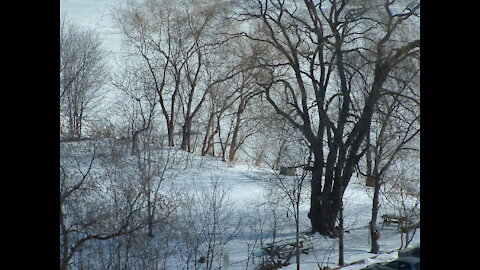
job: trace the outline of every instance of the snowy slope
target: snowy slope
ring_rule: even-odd
[[[220,187],[227,191],[228,202],[236,209],[235,213],[246,218],[253,218],[258,212],[263,224],[253,224],[260,221],[253,219],[243,224],[242,233],[237,234],[227,245],[225,250],[228,257],[229,269],[245,269],[248,261],[249,269],[254,269],[254,264],[258,263],[259,257],[254,262],[246,260],[251,252],[258,254],[260,250],[260,244],[252,249],[252,240],[258,238],[258,232],[249,229],[262,227],[266,242],[271,241],[271,225],[267,222],[272,219],[261,205],[266,200],[269,184],[265,180],[277,177],[277,172],[265,168],[261,168],[242,163],[232,163],[222,162],[219,158],[202,157],[176,150],[169,150],[173,153],[172,157],[177,165],[174,170],[167,172],[166,182],[162,185],[173,185],[177,188],[194,192],[211,189],[213,180],[220,183]],[[369,253],[370,247],[368,225],[370,218],[372,189],[362,186],[362,180],[354,178],[346,190],[344,200],[344,222],[345,230],[350,231],[344,235],[344,242],[345,264],[365,260],[361,263],[342,268],[352,270],[359,269],[371,263],[389,261],[397,258],[397,251],[400,246],[400,233],[394,225],[387,225],[382,229],[380,223],[379,228],[381,235],[379,242],[380,246],[380,254],[376,255]],[[301,254],[301,269],[316,269],[327,266],[333,269],[338,266],[338,240],[326,238],[316,234],[311,239],[313,246],[313,251],[308,254]],[[294,223],[291,216],[285,216],[285,208],[278,207],[277,214],[283,215],[277,221],[281,223],[277,235],[277,239],[292,239],[295,235]],[[62,149],[69,147],[75,147],[68,153],[74,153],[86,167],[93,152],[91,148],[93,142],[85,141],[78,143],[62,143]],[[108,156],[109,148],[102,148],[101,143],[96,152],[99,157],[94,165],[92,175],[101,175],[103,170],[102,163]],[[305,233],[309,228],[309,221],[307,217],[308,207],[308,189],[305,198],[301,206],[301,230]],[[420,229],[418,229],[410,246],[419,244],[420,238]],[[291,258],[291,265],[281,269],[296,269],[295,258]],[[104,193],[97,196],[104,197],[108,192],[108,187],[104,187]],[[125,155],[124,164],[130,163],[128,155]],[[390,210],[382,209],[380,215]],[[63,155],[67,159],[71,157]]]
[[[266,196],[265,183],[259,180],[275,173],[271,171],[241,163],[229,164],[213,158],[190,156],[191,165],[175,178],[175,184],[180,185],[195,185],[207,188],[212,179],[217,179],[228,188],[230,200],[240,212],[250,213],[256,210],[258,202]],[[361,260],[366,260],[362,263],[342,268],[350,270],[360,269],[371,263],[392,260],[398,257],[396,250],[400,245],[400,234],[393,225],[380,230],[381,236],[380,243],[380,254],[376,256],[368,252],[370,248],[368,226],[370,218],[372,190],[364,187],[361,179],[352,179],[351,183],[346,190],[345,198],[345,229],[351,231],[345,235],[345,264]],[[60,0],[60,15],[68,18],[83,26],[90,27],[98,31],[103,40],[103,47],[111,53],[110,63],[114,65],[114,59],[121,47],[121,37],[119,31],[115,29],[110,13],[112,7],[125,4],[128,0]],[[308,270],[326,266],[333,268],[337,266],[338,258],[338,241],[315,235],[313,240],[314,248],[313,252],[301,256],[302,269]],[[230,242],[227,248],[229,256],[229,269],[245,269],[248,249],[245,239],[237,238]],[[308,200],[304,200],[301,209],[302,231],[308,231]],[[282,237],[290,238],[294,236],[294,231],[291,227],[283,232]],[[420,229],[418,229],[411,245],[419,244],[420,240]],[[296,269],[294,257],[291,265],[281,269]],[[389,211],[387,207],[381,209],[380,215]],[[253,269],[251,261],[249,269]]]
[[[382,230],[380,222],[379,229],[381,234],[379,255],[369,253],[370,246],[368,225],[371,217],[371,212],[373,189],[364,187],[363,180],[354,178],[346,190],[344,200],[344,218],[345,230],[350,231],[344,235],[344,258],[346,264],[363,260],[365,262],[342,268],[351,270],[360,269],[372,263],[390,261],[398,258],[398,249],[400,245],[400,233],[394,225],[386,225]],[[202,167],[200,171],[192,170],[192,174],[186,174],[184,178],[195,176],[196,181],[207,183],[212,175],[221,179],[230,187],[231,197],[238,207],[248,211],[253,211],[251,206],[266,194],[265,185],[260,179],[265,179],[266,175],[273,175],[279,173],[240,163],[230,164],[213,159],[212,166]],[[312,240],[314,248],[313,252],[301,256],[301,269],[318,269],[318,266],[334,268],[338,266],[338,239],[328,239],[316,234]],[[243,239],[235,239],[229,246],[229,253],[231,265],[229,269],[245,269],[245,260],[247,256],[247,247]],[[309,222],[307,215],[309,207],[307,198],[301,206],[302,231],[309,231]],[[418,245],[420,241],[420,229],[418,229],[410,246]],[[292,225],[282,237],[285,238],[294,238],[294,228]],[[291,258],[292,265],[281,269],[296,269],[295,258]],[[381,209],[380,215],[387,213],[390,209]]]

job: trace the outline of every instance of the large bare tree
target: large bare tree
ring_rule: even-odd
[[[256,27],[255,32],[246,31],[242,33],[253,41],[265,44],[281,57],[275,58],[259,59],[258,64],[264,67],[270,74],[270,79],[258,82],[263,87],[266,99],[276,111],[303,134],[314,156],[313,163],[307,168],[312,170],[310,208],[309,217],[311,221],[312,231],[331,236],[336,236],[335,222],[340,211],[343,194],[348,185],[355,167],[366,148],[362,147],[364,140],[370,129],[370,125],[377,102],[382,95],[384,83],[390,79],[390,73],[394,70],[406,59],[419,54],[420,41],[415,33],[402,39],[397,39],[396,33],[401,30],[401,25],[410,23],[419,16],[419,2],[406,3],[398,1],[362,1],[344,0],[316,1],[312,0],[296,1],[268,0],[257,0],[242,4],[238,19],[249,22]]]

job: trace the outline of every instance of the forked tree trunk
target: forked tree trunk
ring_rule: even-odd
[[[322,200],[319,206],[318,220],[317,222],[319,226],[317,230],[320,234],[334,238],[338,237],[338,230],[334,227],[340,211],[340,206],[338,202],[341,195],[336,192],[332,192],[326,193],[324,191],[324,195],[322,195]]]
[[[322,190],[322,174],[323,176],[321,165],[314,165],[312,171],[311,190],[311,207],[308,216],[311,222],[312,228],[312,233],[318,232],[322,235],[333,237],[337,237],[338,233],[335,227],[335,223],[339,214],[342,195],[339,191],[326,192]]]

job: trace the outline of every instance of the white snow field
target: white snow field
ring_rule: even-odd
[[[281,205],[265,207],[268,198],[272,201],[284,201],[286,195],[278,191],[272,197],[268,197],[269,180],[276,180],[279,172],[243,163],[228,163],[216,158],[195,155],[171,148],[161,148],[156,151],[170,151],[170,162],[175,165],[166,170],[162,188],[168,189],[173,186],[178,190],[186,190],[190,192],[209,192],[212,188],[212,183],[217,183],[219,190],[226,190],[225,201],[229,209],[234,209],[232,219],[244,218],[241,229],[226,245],[223,254],[229,259],[223,264],[223,269],[254,269],[260,261],[260,257],[248,260],[251,253],[259,255],[261,251],[259,241],[253,249],[252,244],[255,239],[265,242],[272,242],[273,221],[272,210],[276,210],[276,240],[295,239],[295,224],[292,215],[287,215],[287,208]],[[341,268],[351,270],[360,269],[372,263],[389,261],[398,258],[398,250],[401,244],[401,234],[395,225],[385,225],[383,229],[380,217],[378,223],[378,228],[381,234],[379,241],[380,254],[369,253],[370,245],[368,226],[371,216],[371,212],[373,189],[363,186],[363,180],[354,177],[346,190],[344,198],[344,229],[349,232],[344,234],[344,261],[346,265],[356,262],[356,264]],[[314,248],[307,254],[300,254],[301,269],[321,269],[326,266],[335,269],[338,265],[338,239],[332,239],[316,234],[310,237]],[[79,142],[62,142],[61,147],[64,164],[81,164],[86,168],[92,155],[92,141],[83,141]],[[108,164],[110,149],[102,147],[101,141],[96,151],[96,157],[91,174],[101,179],[105,168],[103,164]],[[308,181],[300,208],[300,230],[307,233],[310,225],[307,215],[309,207]],[[98,199],[106,199],[111,192],[108,181],[103,180],[96,186],[104,192]],[[134,167],[135,157],[127,155],[129,146],[123,155],[122,165]],[[420,244],[420,229],[417,229],[409,246],[415,246]],[[296,261],[294,255],[289,264],[281,269],[296,269]],[[385,213],[392,213],[387,203],[380,208],[379,216]],[[294,179],[296,176],[288,176],[283,179]],[[259,239],[260,228],[264,239]],[[131,169],[124,169],[128,176]],[[75,154],[76,160],[72,159]]]

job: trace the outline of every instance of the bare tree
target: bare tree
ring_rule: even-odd
[[[300,205],[303,199],[302,196],[302,190],[304,187],[304,182],[307,176],[307,172],[305,171],[299,176],[285,177],[281,177],[278,182],[278,186],[287,197],[289,206],[288,209],[291,213],[294,219],[295,225],[295,236],[296,242],[295,249],[297,270],[299,270],[301,265],[300,256]]]
[[[175,211],[178,206],[173,203],[170,203],[171,199],[166,194],[166,187],[161,186],[165,180],[174,178],[182,172],[177,160],[176,151],[170,147],[163,148],[161,144],[151,143],[155,137],[155,133],[151,132],[146,132],[141,138],[141,143],[136,145],[135,158],[135,167],[134,172],[142,189],[146,204],[147,220],[147,236],[154,237],[154,225],[166,220]]]
[[[118,101],[116,104],[117,109],[120,109],[120,113],[116,113],[122,118],[124,122],[128,122],[126,138],[132,142],[131,149],[131,155],[138,154],[138,145],[139,139],[142,134],[148,133],[149,143],[153,140],[159,141],[160,134],[155,134],[158,138],[153,138],[154,125],[158,125],[156,119],[159,105],[158,94],[149,78],[149,72],[140,63],[128,59],[124,59],[125,65],[122,71],[114,77],[112,77],[112,84],[119,90]]]
[[[101,47],[101,41],[97,33],[91,30],[81,28],[80,26],[62,19],[60,26],[60,101],[61,117],[66,118],[68,136],[77,139],[81,138],[83,123],[98,105],[103,94],[102,88],[106,82],[107,74],[105,63],[105,53]]]
[[[181,107],[183,115],[182,134],[182,138],[181,149],[192,152],[191,144],[192,126],[193,120],[198,114],[203,105],[212,86],[224,80],[221,66],[227,62],[221,60],[219,47],[224,45],[224,40],[217,34],[222,26],[218,24],[222,17],[220,15],[226,9],[221,1],[204,1],[202,2],[196,2],[188,6],[179,16],[185,16],[186,22],[185,26],[186,35],[184,42],[192,44],[185,47],[189,49],[185,54],[184,82],[180,96]]]
[[[97,144],[94,142],[93,146],[86,145],[87,153],[82,153],[82,146],[75,147],[65,144],[61,146],[60,183],[60,269],[64,270],[68,269],[76,255],[81,254],[82,248],[88,243],[98,240],[104,241],[133,233],[143,228],[145,224],[139,216],[142,207],[141,191],[137,189],[130,183],[121,180],[119,175],[110,175],[104,178],[98,171],[98,163],[96,159]],[[110,183],[104,179],[111,179],[111,193],[106,194],[103,188]]]
[[[127,57],[131,59],[136,58],[142,69],[146,71],[145,76],[150,88],[156,91],[159,105],[166,124],[169,146],[174,146],[175,129],[177,124],[181,126],[181,149],[188,151],[193,151],[191,144],[192,126],[213,86],[227,79],[232,74],[227,70],[223,70],[216,67],[227,61],[219,61],[218,50],[225,40],[216,33],[222,26],[219,21],[225,8],[221,1],[204,1],[200,2],[182,1],[181,5],[178,1],[164,0],[147,0],[136,3],[131,2],[125,8],[114,10],[114,16],[131,50]]]
[[[137,66],[144,70],[146,75],[144,78],[148,83],[150,88],[157,93],[158,102],[166,124],[169,146],[174,146],[174,128],[177,100],[180,89],[180,70],[182,66],[180,50],[183,36],[180,27],[184,22],[181,17],[177,19],[175,13],[176,5],[170,4],[166,1],[161,2],[157,1],[145,1],[141,3],[130,2],[125,8],[114,10],[114,17],[125,38],[127,46],[131,47],[131,52],[127,55],[130,61],[133,59],[138,59]]]
[[[377,1],[364,5],[359,5],[358,1],[339,0],[335,1],[278,1],[274,0],[264,1],[250,1],[243,5],[243,11],[239,12],[239,19],[255,22],[258,26],[255,33],[243,32],[251,40],[265,44],[282,56],[280,60],[270,59],[259,59],[259,65],[263,65],[270,74],[270,79],[258,82],[264,89],[265,97],[278,113],[302,133],[314,155],[314,159],[310,168],[312,172],[310,209],[309,216],[313,232],[319,232],[324,235],[336,236],[335,223],[341,207],[341,199],[350,180],[356,164],[365,151],[361,146],[369,130],[371,119],[385,83],[389,78],[390,73],[394,70],[407,58],[418,55],[420,43],[416,36],[407,40],[398,41],[391,39],[395,32],[412,18],[418,16],[419,6],[414,3],[401,8],[393,7],[394,1]],[[361,86],[352,82],[358,81],[365,81]]]
[[[179,159],[175,155],[180,152],[170,147],[163,148],[151,142],[155,135],[151,129],[139,135],[135,155],[129,155],[132,142],[114,139],[103,139],[61,144],[61,210],[60,230],[61,240],[61,269],[73,269],[75,264],[90,268],[111,269],[161,269],[161,265],[165,265],[173,255],[170,245],[175,244],[175,238],[178,227],[175,221],[178,209],[185,205],[184,197],[166,181],[175,177],[181,172]]]
[[[366,172],[359,172],[367,178],[367,186],[374,187],[372,210],[372,218],[370,224],[370,230],[372,242],[371,253],[378,253],[379,246],[375,235],[377,218],[379,209],[379,199],[381,187],[386,181],[385,176],[392,165],[401,162],[411,154],[419,151],[418,143],[418,139],[420,131],[419,122],[419,95],[418,91],[419,87],[418,66],[416,66],[417,72],[411,72],[407,73],[412,77],[402,79],[398,76],[395,76],[396,81],[392,81],[389,88],[385,88],[382,96],[377,105],[377,111],[372,120],[371,130],[366,139],[368,149],[365,156],[366,164]],[[389,89],[396,89],[394,92]]]
[[[225,187],[223,182],[213,176],[210,182],[208,188],[197,188],[189,192],[187,201],[179,216],[176,230],[178,231],[180,240],[177,244],[179,248],[176,256],[179,260],[177,268],[184,269],[209,269],[207,270],[222,268],[226,269],[229,265],[223,265],[226,245],[238,234],[242,223],[242,218],[236,212],[235,206],[229,197],[229,188]]]
[[[417,229],[420,227],[420,201],[419,178],[419,159],[418,155],[410,155],[409,157],[405,157],[401,162],[396,163],[386,176],[388,179],[388,183],[383,186],[384,202],[394,210],[398,216],[402,217],[405,221],[399,226],[400,232],[400,237],[401,243],[399,249],[406,248],[412,241]]]

